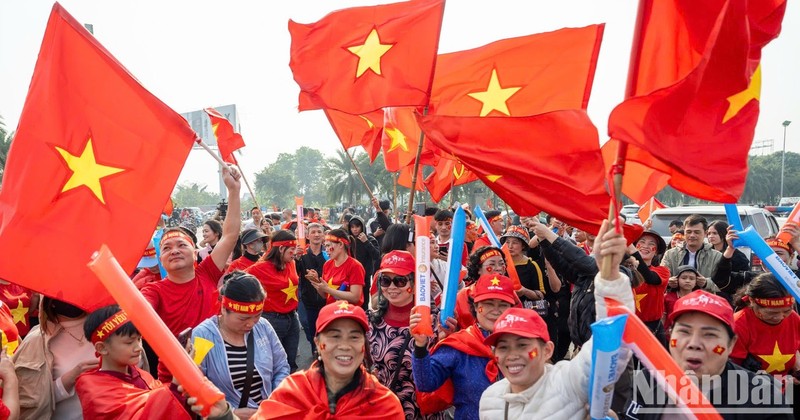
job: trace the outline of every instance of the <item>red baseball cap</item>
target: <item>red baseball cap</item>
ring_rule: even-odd
[[[396,250],[388,253],[382,258],[380,267],[376,274],[387,272],[401,276],[405,276],[415,272],[415,260],[411,253],[404,251]]]
[[[733,309],[726,299],[702,290],[696,290],[678,299],[674,305],[674,309],[669,316],[670,323],[674,323],[675,319],[684,313],[694,311],[704,313],[723,322],[725,325],[732,328],[734,321]]]
[[[326,329],[326,327],[334,321],[340,319],[351,319],[357,322],[364,328],[365,332],[369,329],[369,326],[366,314],[362,308],[351,304],[342,300],[324,306],[320,311],[316,323],[316,333],[318,334]]]
[[[503,275],[495,274],[483,274],[475,284],[472,294],[475,303],[490,299],[499,299],[507,302],[513,305],[517,305],[516,295],[514,291],[513,283],[510,278]]]
[[[512,334],[529,338],[540,338],[546,341],[550,341],[550,338],[547,326],[545,322],[538,313],[530,309],[518,308],[510,308],[503,313],[497,320],[494,325],[494,332],[484,339],[484,343],[490,346],[494,346],[499,337],[504,334]]]

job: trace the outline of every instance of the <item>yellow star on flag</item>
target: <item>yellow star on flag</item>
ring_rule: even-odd
[[[368,70],[372,70],[376,75],[381,75],[381,58],[386,52],[394,46],[393,44],[382,44],[380,40],[379,35],[375,27],[370,32],[363,44],[350,47],[346,49],[359,58],[356,74],[357,78],[363,75]]]
[[[391,152],[399,147],[405,152],[409,151],[406,138],[404,134],[398,129],[394,127],[384,128],[384,132],[388,135],[391,140],[390,148],[386,152]]]
[[[495,277],[491,280],[491,284],[494,286],[500,285],[499,284],[500,282],[498,278],[496,277]]]
[[[28,312],[29,307],[25,307],[20,299],[18,299],[18,306],[14,309],[9,309],[13,317],[13,324],[22,323],[23,325],[27,325],[27,321],[25,316]]]
[[[289,286],[285,288],[280,290],[286,294],[286,298],[285,303],[289,303],[288,302],[293,299],[298,302],[297,293],[297,285],[293,284],[290,279],[289,281],[288,279]]]
[[[748,103],[753,99],[760,100],[761,80],[761,69],[760,63],[751,77],[748,87],[744,90],[733,95],[727,98],[729,105],[728,109],[722,120],[723,123],[725,123],[737,114]]]
[[[57,146],[54,147],[60,154],[69,168],[73,173],[61,190],[62,193],[81,186],[86,186],[102,204],[106,204],[102,192],[101,179],[108,176],[125,171],[125,169],[102,165],[97,163],[91,137],[89,137],[83,151],[77,156]]]
[[[494,183],[495,182],[503,176],[501,175],[487,175],[486,177],[489,181]]]
[[[640,303],[647,295],[647,293],[643,293],[645,294],[635,294],[635,306],[637,311],[641,312],[641,307]]]
[[[6,348],[7,354],[9,356],[13,355],[19,345],[19,340],[9,341],[7,336],[4,332],[0,331],[0,336],[3,336],[0,340],[1,345]]]
[[[756,355],[770,365],[765,369],[767,373],[778,372],[786,370],[786,363],[790,361],[794,355],[793,353],[787,354],[782,354],[779,347],[778,343],[776,340],[773,352],[771,355]]]
[[[366,121],[367,124],[370,129],[372,129],[374,126],[373,122],[367,118],[362,115],[359,115],[359,117]]]
[[[509,98],[522,88],[521,86],[504,88],[500,85],[496,69],[493,69],[489,83],[485,91],[470,93],[467,95],[483,103],[480,113],[481,117],[486,116],[493,111],[497,111],[510,117],[510,112],[506,103]]]

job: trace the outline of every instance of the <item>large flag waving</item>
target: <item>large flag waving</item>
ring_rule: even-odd
[[[299,103],[299,111],[324,108],[333,109],[352,114],[362,114],[389,106],[422,106],[428,103],[444,8],[444,0],[417,0],[383,5],[351,8],[333,12],[315,23],[301,24],[289,21],[289,29],[292,39],[290,64],[295,80],[301,88]]]
[[[642,0],[642,16],[633,47],[628,90],[632,97],[615,108],[609,119],[609,135],[613,140],[603,146],[614,156],[619,141],[628,144],[626,161],[634,164],[627,167],[622,192],[641,205],[667,183],[676,189],[699,198],[721,202],[736,202],[743,191],[747,172],[747,158],[758,116],[761,84],[760,49],[779,34],[786,0],[747,1],[743,0]]]
[[[420,125],[430,140],[443,150],[449,150],[475,173],[481,180],[520,215],[534,215],[543,210],[580,229],[590,232],[598,232],[601,221],[608,215],[609,196],[605,189],[597,130],[592,124],[584,110],[564,110],[528,117],[503,118],[420,116]],[[499,142],[485,141],[491,138],[504,139]]]
[[[126,272],[134,269],[151,237],[196,136],[184,119],[142,87],[114,57],[78,22],[56,2],[51,13],[15,138],[10,150],[0,198],[0,255],[6,256],[0,267],[0,278],[91,310],[113,302],[109,294],[86,264],[103,243],[108,244]],[[61,244],[46,254],[46,264],[42,263],[42,250],[53,244]]]
[[[477,48],[440,55],[437,58],[429,114],[472,117],[485,116],[513,117],[533,115],[563,109],[583,109],[587,107],[604,28],[603,24],[576,28],[566,28],[555,31],[499,40]],[[435,172],[425,180],[434,201],[444,196],[452,184],[459,185],[475,180],[475,176],[462,166],[453,171],[446,167],[451,164],[437,159]],[[427,156],[436,155],[447,158],[450,151],[437,150],[426,143]],[[496,138],[491,136],[483,141]],[[431,164],[423,159],[422,163]]]
[[[217,138],[217,143],[221,157],[225,162],[233,164],[237,163],[233,152],[245,146],[242,136],[238,133],[234,132],[234,128],[227,118],[226,118],[214,108],[205,108],[204,110],[209,117],[215,137]]]
[[[373,111],[363,115],[353,115],[334,110],[326,109],[325,113],[334,131],[345,149],[350,149],[351,147],[362,146],[370,157],[370,161],[373,162],[381,150],[381,136],[383,128],[384,112],[380,110]]]

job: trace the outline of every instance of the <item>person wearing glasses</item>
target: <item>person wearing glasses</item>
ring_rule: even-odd
[[[370,329],[367,335],[372,362],[372,372],[381,383],[397,395],[403,407],[406,418],[423,419],[444,419],[445,413],[436,413],[429,415],[421,414],[417,399],[412,373],[411,361],[413,353],[409,324],[411,310],[415,303],[414,296],[415,285],[414,281],[415,269],[415,258],[407,251],[391,251],[382,258],[381,265],[375,276],[374,282],[380,287],[381,292],[376,309],[369,312]],[[436,318],[438,310],[432,305],[432,318]]]

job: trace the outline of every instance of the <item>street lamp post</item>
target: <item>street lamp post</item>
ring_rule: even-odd
[[[784,129],[783,144],[782,160],[781,171],[780,194],[780,199],[784,198],[783,192],[784,194],[784,178],[785,160],[785,156],[786,134],[787,128],[790,124],[792,122],[787,120],[782,123]]]

